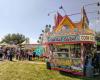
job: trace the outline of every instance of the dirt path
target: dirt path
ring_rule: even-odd
[[[1,61],[0,60],[0,64],[7,62],[20,62],[24,63],[37,64],[47,64],[45,62],[35,61],[28,61],[24,60],[26,61],[20,61],[16,60],[12,61],[5,60]]]
[[[41,62],[35,61],[23,61],[21,62],[26,63],[37,64],[47,64],[45,62]]]

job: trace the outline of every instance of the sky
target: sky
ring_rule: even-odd
[[[68,15],[71,14],[81,12],[81,10],[82,6],[87,4],[94,3],[99,1],[100,3],[100,0],[0,0],[0,40],[6,35],[9,33],[20,33],[30,38],[30,42],[32,43],[36,43],[40,34],[41,34],[43,29],[44,29],[46,24],[51,24],[53,27],[54,23],[54,15],[55,15],[57,11],[62,15],[64,16],[65,15],[64,11],[59,9],[60,6],[62,5],[64,9]],[[92,14],[87,13],[87,15],[90,21],[90,25],[92,29],[96,30],[100,30],[100,26],[99,28],[100,22],[97,22],[96,18],[99,16],[100,19],[100,14],[98,15],[95,13],[90,13]],[[96,5],[93,5],[89,6],[85,6],[86,12],[91,12],[99,10],[100,12],[100,7],[97,7]],[[81,17],[80,15],[76,15],[74,16],[70,16],[70,18],[74,21],[78,21],[82,18]],[[51,13],[50,16],[48,16],[48,12],[49,13]],[[50,12],[55,12],[53,13]]]

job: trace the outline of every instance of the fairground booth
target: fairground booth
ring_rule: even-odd
[[[90,29],[89,24],[89,23],[84,7],[82,10],[82,16],[80,21],[76,23],[71,20],[68,15],[62,16],[60,13],[56,13],[58,14],[56,15],[54,21],[55,19],[55,24],[51,32],[46,33],[44,39],[45,37],[45,41],[44,43],[46,46],[46,52],[48,55],[48,61],[50,65],[49,64],[50,68],[50,69],[62,71],[68,72],[73,74],[82,75],[83,75],[84,63],[84,59],[86,55],[93,54],[94,52],[95,36],[95,35],[94,31]]]

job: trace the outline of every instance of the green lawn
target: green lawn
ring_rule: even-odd
[[[1,62],[0,60],[0,80],[99,80],[95,78],[94,79],[92,78],[93,79],[78,77],[70,75],[64,75],[58,72],[59,71],[48,70],[46,69],[46,65],[44,64],[38,64],[26,61],[22,62],[23,61],[11,62],[7,61]]]

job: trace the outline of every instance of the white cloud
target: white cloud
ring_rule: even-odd
[[[30,44],[36,44],[37,43],[37,39],[30,38],[30,42],[29,40]]]

